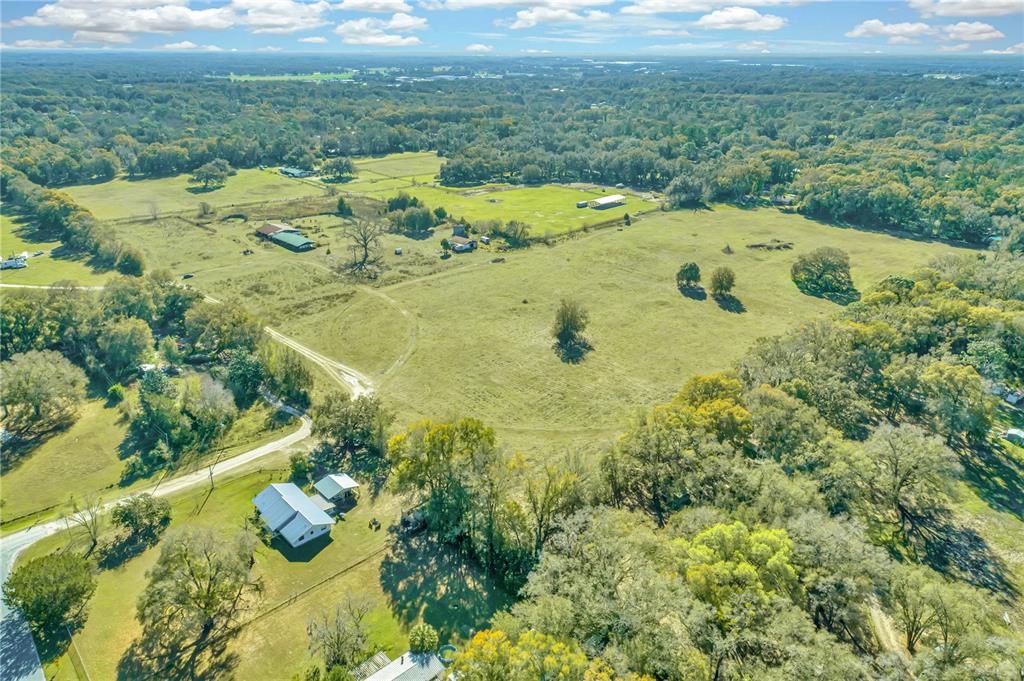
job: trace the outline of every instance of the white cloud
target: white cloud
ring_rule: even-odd
[[[420,0],[420,6],[428,9],[439,10],[443,9],[455,11],[467,9],[498,9],[514,7],[524,7],[528,8],[545,7],[571,10],[587,7],[609,5],[615,0]]]
[[[611,15],[606,12],[598,10],[587,10],[583,13],[564,8],[555,8],[542,6],[516,11],[516,19],[508,26],[513,29],[520,29],[531,28],[543,23],[574,23],[608,19]]]
[[[333,8],[326,0],[318,0],[314,2],[305,2],[301,0],[232,0],[230,5],[240,16],[240,23],[246,26],[255,34],[287,34],[319,27],[328,23],[323,15]]]
[[[485,54],[489,53],[493,51],[493,46],[485,44],[479,43],[475,43],[466,46],[464,51],[477,54]]]
[[[943,30],[947,35],[950,40],[961,41],[975,41],[982,42],[1002,39],[1006,36],[997,29],[989,24],[981,22],[957,22],[959,23],[944,26]]]
[[[277,46],[265,46],[263,47],[257,48],[256,52],[274,53],[282,51],[282,48]]]
[[[960,43],[962,44],[939,46],[937,52],[952,53],[964,52],[969,50],[971,46],[969,43]]]
[[[298,39],[298,43],[317,44],[324,44],[328,42],[327,38],[320,36],[312,36]]]
[[[11,44],[1,44],[6,48],[31,49],[53,49],[70,47],[70,44],[63,40],[49,40],[23,39],[15,41]]]
[[[56,0],[40,7],[35,13],[9,22],[13,26],[54,27],[72,31],[84,32],[128,34],[135,33],[167,33],[196,30],[224,30],[235,25],[239,18],[230,6],[194,10],[189,7],[186,0],[113,0],[109,2],[97,2],[93,0]]]
[[[768,47],[768,43],[764,41],[758,41],[752,41],[736,44],[736,49],[743,51],[762,51]]]
[[[1024,13],[1024,4],[1019,0],[909,0],[910,7],[918,11],[925,17],[938,16],[950,17],[965,16],[1003,16]]]
[[[338,9],[349,11],[390,13],[399,12],[407,12],[412,11],[412,7],[404,0],[345,0],[335,7]]]
[[[1005,55],[1024,54],[1024,43],[1019,43],[1001,50],[991,49],[983,51],[985,54],[1000,55]]]
[[[528,48],[520,50],[522,53],[532,55],[551,54],[551,50],[541,49]]]
[[[341,36],[343,42],[347,44],[376,46],[381,47],[397,47],[417,45],[421,42],[418,37],[402,34],[427,28],[427,19],[403,13],[396,13],[388,20],[367,17],[343,22],[336,27],[335,33]]]
[[[732,4],[736,0],[636,0],[631,4],[626,6],[620,11],[625,14],[692,13],[705,13]],[[751,0],[745,5],[758,7],[802,4],[815,0]]]
[[[76,43],[97,43],[109,45],[126,44],[133,42],[134,38],[126,34],[114,32],[86,31],[76,31],[73,36],[72,40]]]
[[[695,25],[701,28],[717,30],[775,31],[786,25],[787,20],[779,16],[768,14],[762,14],[753,9],[745,7],[727,7],[712,12],[699,18]]]
[[[872,19],[863,22],[844,35],[848,37],[860,38],[881,37],[887,38],[889,44],[897,45],[917,43],[919,38],[936,34],[937,28],[921,22],[907,22],[891,24],[887,24],[877,19]]]
[[[692,33],[684,29],[657,28],[646,31],[645,35],[653,37],[688,37],[692,36]]]
[[[186,40],[181,42],[164,44],[161,48],[165,50],[188,51],[202,51],[215,52],[222,51],[222,48],[212,44],[202,45],[197,44],[191,41]]]

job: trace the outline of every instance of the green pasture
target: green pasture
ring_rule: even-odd
[[[262,169],[242,169],[228,179],[223,186],[205,190],[199,185],[193,185],[188,182],[189,174],[157,179],[139,179],[119,178],[109,182],[67,187],[62,190],[101,220],[119,219],[132,217],[147,218],[155,212],[161,214],[184,212],[200,213],[200,203],[205,202],[222,212],[228,212],[231,207],[270,201],[322,194],[324,190],[315,183],[284,177],[274,168]]]
[[[265,595],[227,651],[237,656],[236,678],[286,679],[304,667],[310,657],[305,644],[308,619],[333,608],[350,596],[368,599],[371,609],[366,621],[370,648],[396,656],[407,651],[407,630],[414,624],[425,620],[439,627],[443,641],[463,641],[486,624],[492,614],[506,603],[505,596],[481,577],[475,568],[422,538],[394,541],[388,527],[399,519],[400,501],[386,493],[374,498],[367,488],[355,508],[333,527],[329,541],[317,541],[295,550],[277,543],[258,547],[254,571],[262,578]],[[73,641],[93,678],[118,679],[117,663],[140,631],[134,616],[136,602],[147,582],[145,574],[159,556],[159,545],[115,568],[99,572],[98,588],[89,605],[87,622]],[[269,483],[286,480],[284,468],[270,468],[218,483],[214,489],[203,488],[173,497],[173,521],[164,538],[184,526],[205,527],[229,535],[238,532],[253,509],[251,499]],[[68,545],[81,551],[81,542],[62,533],[33,546],[22,560],[47,553]],[[47,678],[76,679],[68,656],[47,663]],[[383,527],[375,532],[368,525],[373,517],[381,521]]]
[[[88,263],[87,255],[72,251],[52,236],[40,233],[32,222],[5,210],[0,213],[0,255],[6,257],[28,251],[30,255],[27,268],[0,270],[0,282],[7,284],[38,285],[48,285],[60,281],[72,281],[80,285],[102,285],[112,274],[92,268]],[[41,256],[32,256],[36,251],[44,251]]]
[[[462,265],[372,290],[359,289],[343,304],[312,315],[291,315],[279,328],[326,355],[346,361],[381,380],[380,393],[398,409],[401,423],[421,417],[476,416],[504,431],[506,444],[533,449],[578,445],[598,448],[623,429],[632,410],[668,399],[689,376],[728,367],[760,336],[779,334],[803,321],[836,310],[834,303],[800,294],[790,279],[789,269],[797,255],[827,244],[849,252],[856,284],[863,289],[889,273],[905,271],[955,249],[946,245],[905,240],[882,234],[840,229],[770,209],[752,210],[719,207],[710,212],[649,213],[629,228],[599,230],[550,247],[541,245],[501,254],[504,263],[491,263],[496,254],[479,252],[451,257]],[[550,327],[556,307],[563,296],[578,299],[589,311],[592,351],[580,364],[564,364],[551,349]],[[687,260],[698,261],[707,278],[716,266],[730,266],[737,274],[735,294],[742,311],[723,310],[711,297],[695,301],[675,289],[675,271]],[[763,252],[745,246],[774,239],[793,242],[793,250]]]

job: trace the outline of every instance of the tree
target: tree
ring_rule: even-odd
[[[686,288],[694,288],[700,283],[701,277],[700,269],[697,263],[693,262],[687,262],[682,265],[678,271],[676,277],[676,281],[677,287],[681,289]]]
[[[541,471],[526,478],[524,485],[524,493],[528,514],[531,522],[535,555],[539,557],[544,544],[556,530],[558,520],[568,515],[583,505],[583,468],[578,460],[573,459],[565,466],[545,465]]]
[[[376,457],[384,454],[387,438],[387,431],[394,421],[394,414],[387,409],[376,395],[362,395],[353,400],[345,392],[335,391],[326,395],[312,410],[313,434],[327,442],[334,450],[351,453],[364,449]]]
[[[791,267],[791,277],[799,289],[806,294],[825,297],[832,296],[846,296],[855,290],[852,281],[849,256],[842,250],[831,247],[821,247],[806,254],[800,255]]]
[[[171,518],[171,504],[165,499],[155,497],[147,493],[132,496],[114,507],[111,516],[113,523],[127,532],[127,537],[130,542],[141,543],[147,545],[155,544],[170,522]]]
[[[520,173],[522,183],[527,185],[540,184],[544,179],[543,172],[540,167],[534,164],[528,164],[523,167]]]
[[[336,207],[336,212],[339,216],[347,218],[353,216],[353,211],[351,207],[344,196],[339,196]]]
[[[208,188],[212,185],[223,185],[232,172],[230,164],[225,159],[216,159],[198,167],[189,179],[189,183],[202,184],[204,188]]]
[[[724,267],[718,267],[712,273],[710,281],[710,288],[713,295],[717,297],[721,297],[729,295],[735,284],[735,274],[730,268]]]
[[[409,639],[410,651],[415,654],[432,653],[438,649],[439,638],[437,630],[432,626],[424,622],[413,627],[409,635]]]
[[[142,627],[142,646],[151,653],[148,658],[166,670],[196,678],[202,675],[205,659],[220,656],[227,642],[235,633],[243,615],[255,605],[262,593],[262,582],[252,575],[254,540],[244,533],[228,540],[208,529],[190,528],[164,540],[158,560],[147,574],[149,581],[138,601],[137,617]]]
[[[609,673],[600,662],[592,663],[576,642],[564,642],[550,636],[531,630],[524,632],[515,641],[502,630],[489,629],[477,633],[470,641],[466,649],[458,654],[452,666],[453,672],[466,681],[488,681],[498,679],[510,681],[534,681],[538,679],[558,679],[562,681],[581,681],[611,677],[601,675]]]
[[[231,359],[228,365],[228,382],[235,397],[236,403],[241,406],[249,406],[258,395],[265,378],[264,366],[256,355],[241,349],[232,353]]]
[[[81,503],[72,497],[69,504],[69,514],[66,519],[69,531],[71,526],[75,526],[85,534],[90,543],[85,555],[89,556],[98,544],[103,524],[103,507],[99,496],[91,495],[84,498]]]
[[[972,366],[936,361],[928,366],[920,375],[920,387],[925,396],[926,407],[937,423],[939,431],[945,435],[948,443],[953,444],[964,436],[970,443],[983,441],[991,426],[993,415],[993,398],[988,394],[978,373]]]
[[[16,354],[0,365],[0,395],[6,427],[13,432],[24,434],[34,431],[45,431],[69,425],[75,420],[78,408],[85,395],[86,376],[82,370],[72,364],[60,353],[50,350],[32,351]]]
[[[897,427],[882,425],[875,430],[864,444],[861,454],[851,461],[859,489],[860,502],[867,516],[874,522],[889,526],[906,537],[920,530],[923,522],[945,508],[953,490],[955,480],[961,469],[955,454],[938,439],[929,436],[917,426],[903,425]]]
[[[69,624],[80,618],[87,603],[95,591],[96,584],[92,565],[84,558],[72,552],[59,552],[35,558],[16,568],[3,586],[3,596],[6,603],[21,613],[33,631],[42,635]]]
[[[191,341],[196,351],[216,354],[229,349],[240,349],[254,353],[264,335],[263,325],[257,318],[243,308],[233,304],[218,304],[210,302],[200,302],[190,307],[184,316],[185,334]]]
[[[444,257],[446,257],[450,254],[451,248],[451,243],[447,238],[443,238],[440,243],[442,251]]]
[[[301,452],[296,452],[289,456],[289,463],[290,473],[289,478],[303,486],[309,483],[312,470],[308,455]]]
[[[380,238],[385,232],[385,225],[362,219],[358,219],[343,228],[342,233],[352,242],[353,260],[350,267],[354,270],[364,270],[376,265],[380,258]]]
[[[344,157],[335,157],[324,162],[320,169],[322,174],[327,177],[336,182],[345,180],[355,175],[356,169],[351,159]]]
[[[586,311],[576,300],[562,299],[556,312],[555,319],[551,332],[555,340],[555,351],[566,361],[578,361],[589,348],[589,344],[586,338],[582,335],[588,325],[589,317]]]
[[[319,654],[323,658],[327,671],[337,667],[348,668],[358,663],[366,654],[368,642],[363,620],[372,608],[372,604],[366,599],[349,596],[342,605],[337,606],[332,612],[324,612],[309,621],[307,628],[310,652],[315,655]]]
[[[99,349],[103,352],[106,366],[115,377],[125,377],[136,371],[138,366],[145,361],[153,349],[154,341],[149,325],[140,318],[126,318],[108,324],[98,340]]]

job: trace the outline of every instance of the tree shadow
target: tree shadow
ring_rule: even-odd
[[[393,613],[408,628],[421,618],[438,630],[442,642],[468,639],[477,631],[487,627],[493,614],[511,604],[512,599],[478,568],[473,561],[440,542],[434,534],[428,531],[411,537],[398,535],[393,542],[389,553],[382,562],[379,579]]]
[[[731,294],[719,294],[714,296],[714,300],[722,310],[736,314],[741,314],[747,311],[743,303],[735,296]]]
[[[679,286],[678,289],[683,296],[690,299],[698,301],[703,301],[707,299],[707,292],[702,286],[699,285],[695,286]]]
[[[839,305],[846,306],[861,299],[861,294],[855,287],[845,291],[825,291],[812,288],[805,285],[797,284],[797,288],[806,295],[813,297],[824,299]]]
[[[577,337],[575,340],[563,343],[556,340],[553,346],[555,353],[563,363],[570,364],[579,364],[594,348],[587,339],[582,337]]]
[[[30,676],[38,667],[40,661],[47,662],[59,658],[67,649],[70,643],[70,638],[63,627],[53,632],[33,633],[24,619],[13,611],[8,613],[0,623],[0,679],[18,679]]]
[[[146,542],[130,541],[125,538],[121,538],[107,545],[98,547],[100,558],[97,564],[101,570],[112,570],[118,568],[128,561],[142,553],[151,546]]]
[[[992,508],[1001,511],[1011,513],[1019,519],[1024,519],[1024,466],[1007,450],[997,444],[991,449],[971,449],[961,460],[965,472],[964,479],[981,498]]]
[[[947,511],[923,519],[921,524],[924,552],[923,561],[937,571],[951,577],[1011,598],[1018,597],[1018,589],[1007,576],[1007,569],[1003,560],[993,552],[983,537],[975,529],[958,524]]]
[[[195,669],[189,668],[190,651],[171,648],[157,650],[156,645],[148,643],[140,638],[132,642],[118,662],[117,673],[117,681],[185,681],[209,681],[231,678],[239,660],[237,653],[227,653],[226,649],[231,637],[224,637],[209,645],[200,657]]]
[[[222,189],[225,185],[217,185],[213,186],[204,187],[200,186],[192,187],[185,188],[187,192],[194,195],[205,194],[210,193],[217,190]]]

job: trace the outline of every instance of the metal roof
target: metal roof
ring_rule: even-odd
[[[271,531],[284,533],[284,529],[300,518],[300,524],[310,526],[314,525],[333,524],[334,520],[321,509],[295,485],[291,483],[278,483],[270,485],[254,498],[253,502],[259,511],[262,518]],[[303,534],[299,532],[296,536]]]
[[[620,202],[625,201],[626,197],[620,194],[614,194],[612,195],[604,196],[591,201],[592,204],[601,205]]]
[[[329,474],[314,484],[314,488],[327,499],[332,499],[342,492],[358,488],[359,484],[347,474]]]
[[[315,242],[297,233],[289,232],[277,232],[270,235],[271,240],[292,247],[299,248],[308,245],[315,245]]]
[[[443,673],[445,668],[436,655],[432,653],[420,654],[414,654],[407,652],[399,658],[394,660],[384,667],[366,678],[365,681],[432,681],[437,678]]]

